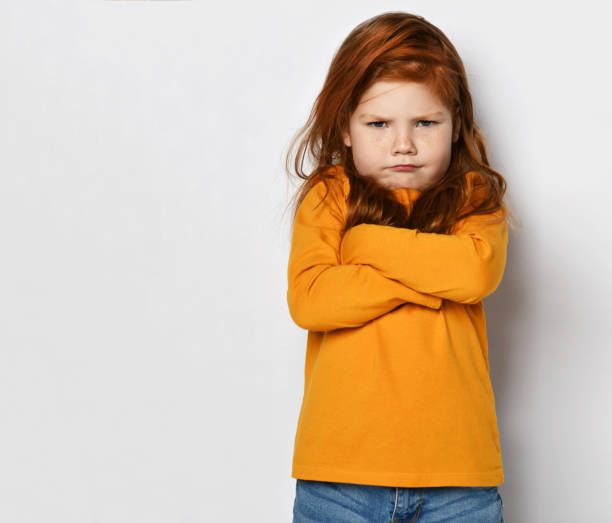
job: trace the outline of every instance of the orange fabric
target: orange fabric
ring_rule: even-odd
[[[490,382],[485,317],[482,299],[493,292],[501,281],[505,267],[507,243],[507,225],[492,215],[471,216],[459,222],[451,236],[381,225],[362,224],[350,229],[341,240],[340,233],[346,212],[349,182],[340,165],[333,169],[339,182],[317,208],[326,190],[322,181],[310,190],[300,205],[294,221],[288,268],[287,300],[291,316],[297,325],[307,330],[304,391],[295,437],[292,478],[400,487],[448,486],[495,486],[504,482],[493,389]],[[393,191],[409,209],[421,191],[398,189]]]

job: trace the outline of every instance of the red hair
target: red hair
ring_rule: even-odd
[[[288,173],[297,175],[303,182],[297,193],[293,216],[309,189],[323,179],[329,191],[329,181],[336,179],[334,166],[340,165],[350,182],[345,230],[360,223],[371,223],[418,229],[423,232],[449,233],[459,220],[473,214],[497,213],[501,219],[507,219],[509,211],[503,200],[507,184],[503,176],[489,166],[486,144],[481,132],[474,122],[472,101],[463,64],[455,48],[441,30],[420,16],[403,12],[387,12],[364,21],[352,30],[333,57],[323,86],[316,99],[307,122],[292,139],[286,159],[285,167]],[[459,136],[452,146],[451,162],[447,171],[435,185],[423,191],[412,207],[410,214],[391,192],[371,179],[360,175],[354,166],[351,149],[344,144],[342,137],[348,130],[350,118],[365,91],[379,80],[419,82],[427,86],[453,114],[453,132],[459,127]],[[315,167],[309,175],[303,172],[304,156],[309,152]],[[289,169],[293,148],[302,135],[294,160],[294,174]]]

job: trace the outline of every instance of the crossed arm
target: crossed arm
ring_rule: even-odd
[[[381,225],[361,224],[348,230],[344,237],[341,248],[341,264],[365,264],[376,269],[383,276],[394,279],[419,292],[464,304],[475,304],[493,292],[502,280],[505,267],[508,236],[506,223],[498,212],[481,215],[472,215],[459,222],[453,234],[422,233],[416,230]]]
[[[288,281],[287,300],[291,317],[298,326],[312,331],[327,331],[339,328],[360,326],[408,302],[439,310],[442,302],[441,298],[425,294],[413,289],[390,276],[383,275],[377,268],[357,261],[340,263],[341,231],[344,224],[344,205],[338,194],[331,190],[325,200],[315,209],[325,193],[324,182],[319,182],[308,193],[298,208],[293,226],[292,241],[288,266]]]
[[[339,328],[360,326],[407,302],[438,310],[444,299],[464,303],[477,303],[496,289],[502,278],[506,261],[507,231],[506,222],[493,214],[471,216],[458,223],[454,235],[423,233],[416,230],[382,225],[361,224],[350,229],[341,237],[345,209],[340,197],[331,190],[324,202],[314,209],[325,193],[324,182],[319,182],[304,198],[295,216],[288,268],[288,284],[287,299],[291,316],[296,324],[308,330],[327,331]]]

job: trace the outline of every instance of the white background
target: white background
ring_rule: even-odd
[[[446,33],[464,58],[478,122],[488,141],[491,164],[508,179],[508,201],[523,226],[511,232],[506,274],[497,292],[485,300],[492,378],[497,406],[506,483],[500,486],[506,523],[604,521],[612,512],[610,469],[612,462],[610,295],[612,196],[610,34],[608,12],[594,3],[448,1],[426,2],[309,2],[99,1],[69,2],[5,2],[0,9],[0,307],[0,521],[4,523],[198,523],[224,521],[290,522],[295,486],[291,471],[293,443],[302,391],[306,333],[290,321],[286,301],[289,213],[285,209],[295,188],[283,170],[283,157],[293,133],[305,122],[336,48],[356,24],[383,11],[404,10],[423,15]]]

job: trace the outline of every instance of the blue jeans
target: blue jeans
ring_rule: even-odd
[[[502,509],[503,505],[497,486],[487,487],[390,487],[296,479],[296,495],[293,508],[293,523],[442,523],[503,523]]]

